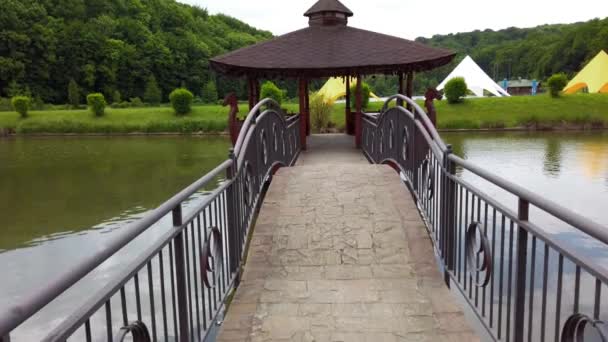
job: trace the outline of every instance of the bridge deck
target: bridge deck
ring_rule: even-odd
[[[230,306],[219,337],[220,341],[463,341],[479,340],[471,332],[462,312],[445,286],[436,265],[431,243],[411,197],[395,172],[387,166],[369,165],[359,150],[352,148],[352,139],[344,136],[312,136],[309,152],[302,154],[296,167],[280,169],[273,179],[256,223],[241,284]]]

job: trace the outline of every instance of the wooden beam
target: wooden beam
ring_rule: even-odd
[[[355,137],[356,147],[359,148],[361,147],[361,142],[362,108],[362,84],[361,75],[357,75],[356,92],[356,106],[355,129]]]
[[[307,136],[311,136],[311,130],[310,109],[309,88],[309,79],[305,80],[305,103],[306,123],[306,130]]]
[[[345,101],[346,99],[345,108],[345,126],[346,133],[350,135],[354,135],[354,123],[352,119],[351,108],[350,103],[351,99],[350,84],[350,76],[346,76],[346,94]]]
[[[413,95],[413,82],[414,74],[411,70],[411,72],[408,72],[407,76],[406,93],[405,95],[409,98],[412,99]],[[410,111],[412,111],[413,108],[412,107],[409,103],[406,108]]]
[[[404,77],[403,73],[400,72],[398,76],[398,94],[404,95]],[[403,106],[403,101],[400,99],[397,100],[397,105],[399,106]]]
[[[305,112],[306,108],[305,100],[306,82],[303,78],[299,78],[299,101],[300,123],[300,143],[303,151],[307,149],[306,144],[306,119]]]

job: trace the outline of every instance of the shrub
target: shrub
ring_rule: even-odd
[[[314,132],[322,132],[329,127],[329,121],[331,114],[333,110],[332,105],[324,101],[324,96],[315,92],[310,98],[310,108],[311,122]]]
[[[444,89],[444,92],[448,102],[452,104],[462,102],[463,98],[467,91],[467,85],[463,77],[454,77],[447,82]]]
[[[11,102],[12,101],[8,98],[6,98],[0,97],[0,111],[12,111],[13,109]]]
[[[548,79],[547,84],[549,88],[551,97],[555,98],[559,97],[560,93],[567,84],[568,82],[567,76],[563,73],[559,73],[553,75]]]
[[[183,115],[187,114],[191,112],[192,103],[193,99],[193,94],[188,90],[184,88],[178,88],[171,92],[170,96],[169,96],[171,104],[174,110],[176,115]]]
[[[118,104],[122,102],[122,100],[121,93],[117,90],[116,90],[113,92],[112,99],[113,104]]]
[[[26,96],[16,96],[12,98],[11,102],[13,107],[15,111],[19,113],[22,118],[24,118],[28,116],[28,112],[30,105],[30,98]]]
[[[261,93],[261,99],[270,98],[271,98],[276,101],[279,105],[282,103],[283,99],[283,91],[277,87],[274,83],[270,81],[265,81],[267,82],[264,82],[261,88],[260,95]]]
[[[80,90],[77,83],[76,83],[74,79],[70,79],[68,86],[68,101],[72,108],[77,108],[80,104]]]
[[[368,107],[370,96],[371,91],[369,86],[366,82],[362,82],[361,86],[362,96],[362,108],[365,109]],[[351,93],[350,100],[350,104],[352,109],[356,109],[356,82],[353,82],[355,83],[351,85],[350,92]]]
[[[131,98],[130,101],[131,107],[143,107],[144,105],[143,101],[138,97],[134,97],[136,98]]]
[[[105,113],[105,109],[106,103],[104,95],[100,93],[92,93],[87,96],[87,103],[90,108],[90,109],[95,116],[100,117],[104,115]]]
[[[214,81],[210,80],[204,87],[203,90],[202,99],[204,103],[210,104],[214,104],[218,100],[218,96],[217,87]]]
[[[43,110],[45,109],[45,105],[43,100],[42,99],[39,95],[36,95],[33,99],[32,104],[32,108],[35,110]]]
[[[158,85],[156,80],[153,75],[147,80],[146,88],[144,94],[144,99],[146,102],[156,106],[160,104],[162,100],[162,92]]]

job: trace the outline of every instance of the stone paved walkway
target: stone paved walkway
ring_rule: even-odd
[[[303,153],[297,166],[282,169],[274,176],[256,224],[242,281],[230,306],[219,337],[221,341],[479,341],[472,333],[459,307],[446,287],[436,266],[431,244],[411,197],[395,172],[387,166],[370,165],[352,145],[351,138],[344,144],[322,147],[333,140],[340,142],[345,138],[314,138],[308,153]],[[331,159],[333,154],[339,154],[341,158]]]

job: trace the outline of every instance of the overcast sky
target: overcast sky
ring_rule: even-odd
[[[435,34],[443,34],[472,31],[476,29],[501,29],[513,26],[518,27],[530,27],[548,23],[570,23],[608,16],[608,0],[579,0],[575,1],[557,0],[507,0],[503,1],[479,0],[414,0],[342,0],[344,4],[354,12],[354,16],[349,21],[349,25],[360,28],[410,39],[421,36],[429,37]],[[303,14],[317,0],[177,0],[185,3],[194,4],[207,9],[212,13],[224,13],[237,18],[255,27],[270,31],[277,36],[307,26],[307,21]]]

